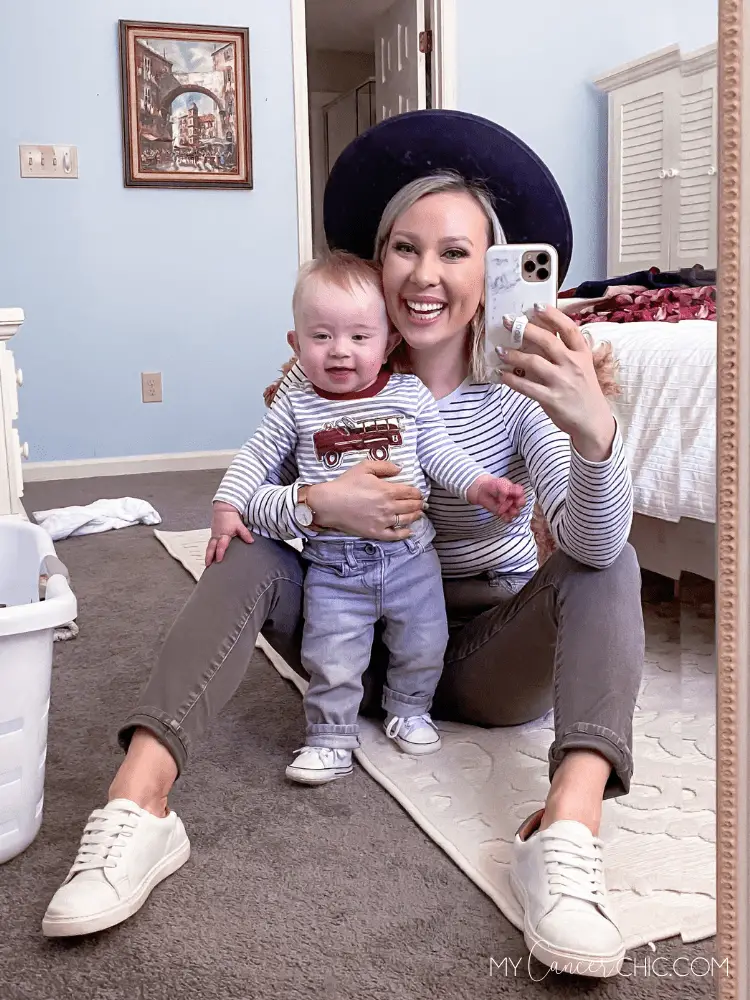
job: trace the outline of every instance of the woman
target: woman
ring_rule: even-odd
[[[544,809],[524,822],[515,839],[512,883],[524,910],[526,943],[539,959],[599,977],[619,971],[625,948],[607,905],[598,832],[603,798],[627,793],[632,772],[632,717],[642,669],[643,636],[638,565],[627,540],[632,512],[631,486],[619,432],[596,378],[591,353],[579,329],[556,309],[544,310],[527,328],[522,352],[510,352],[501,385],[484,382],[483,313],[484,251],[505,236],[492,204],[505,205],[504,230],[514,241],[548,240],[558,247],[563,273],[570,255],[570,226],[559,191],[546,169],[522,143],[494,124],[456,112],[418,112],[385,121],[356,140],[336,163],[326,194],[326,229],[330,244],[381,259],[388,314],[405,341],[401,358],[436,396],[450,434],[491,472],[509,477],[537,495],[560,548],[539,570],[528,519],[504,526],[435,488],[429,504],[444,576],[451,637],[433,715],[481,725],[511,725],[537,718],[554,707],[555,738],[549,754],[551,786]],[[168,794],[197,739],[237,689],[252,656],[258,631],[298,670],[303,561],[292,548],[274,539],[306,535],[299,505],[312,509],[315,524],[379,540],[404,539],[423,508],[417,491],[386,482],[394,467],[365,461],[333,482],[306,488],[290,469],[286,484],[268,484],[251,500],[250,518],[268,537],[232,539],[222,531],[221,504],[215,509],[207,569],[171,632],[138,707],[119,732],[127,755],[110,788],[110,803],[92,814],[70,874],[50,904],[43,925],[47,935],[86,933],[113,925],[138,910],[154,885],[185,862],[190,849],[182,823],[167,807]],[[378,706],[384,668],[382,647],[368,671],[364,711]],[[490,195],[472,182],[487,176]]]

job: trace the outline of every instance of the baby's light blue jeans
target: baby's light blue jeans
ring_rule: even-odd
[[[362,677],[370,662],[375,626],[381,618],[384,623],[383,640],[389,652],[387,675],[381,706],[389,713],[406,718],[428,712],[442,669],[448,634],[444,594],[439,559],[433,547],[434,528],[425,517],[415,524],[412,536],[402,541],[378,542],[357,539],[337,540],[315,539],[306,545],[303,555],[309,564],[304,583],[304,624],[300,659],[311,679],[303,701],[307,723],[306,745],[350,749],[360,745],[357,718],[363,694]]]

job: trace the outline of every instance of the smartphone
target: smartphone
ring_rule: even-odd
[[[539,244],[512,244],[491,246],[485,254],[485,338],[487,362],[492,370],[501,367],[495,347],[518,350],[522,345],[522,332],[508,330],[503,323],[503,316],[507,314],[515,317],[524,314],[531,318],[536,302],[555,307],[557,303],[558,281],[558,257],[554,246]]]

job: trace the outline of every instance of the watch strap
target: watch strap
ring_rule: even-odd
[[[315,522],[315,511],[309,502],[308,497],[309,484],[300,484],[296,490],[296,504],[302,504],[308,508],[312,515],[313,519],[308,529],[316,532],[322,530],[322,526],[321,526]]]

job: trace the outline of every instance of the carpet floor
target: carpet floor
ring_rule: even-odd
[[[705,975],[706,961],[696,961],[691,975],[684,959],[712,959],[713,941],[688,946],[673,940],[631,953],[622,976],[604,983],[549,973],[527,959],[522,938],[490,902],[417,827],[392,798],[358,767],[351,778],[314,790],[286,783],[282,772],[300,738],[299,694],[279,678],[261,653],[254,657],[244,684],[204,742],[173,794],[172,804],[184,820],[194,851],[188,865],[157,888],[139,915],[122,925],[90,938],[47,942],[39,926],[47,902],[70,867],[88,811],[101,804],[120,757],[113,733],[144,682],[167,629],[194,587],[192,579],[158,544],[151,528],[138,527],[57,543],[58,553],[69,567],[79,603],[79,638],[55,645],[44,822],[39,836],[26,852],[0,868],[0,997],[4,1000],[193,1000],[294,1000],[325,996],[326,1000],[463,1000],[505,996],[685,998],[714,996],[717,975]],[[30,511],[126,495],[147,499],[160,511],[166,531],[206,526],[209,501],[220,474],[203,471],[26,485],[25,507]]]

